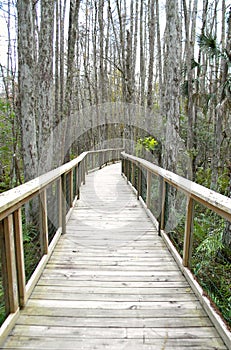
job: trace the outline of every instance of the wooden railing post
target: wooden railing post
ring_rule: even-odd
[[[85,158],[85,172],[87,176],[88,174],[88,163],[89,155],[87,154]]]
[[[138,168],[138,178],[137,193],[137,197],[138,201],[141,194],[141,188],[142,184],[141,179],[142,181],[141,176],[142,176],[141,172],[141,168],[139,164],[137,164]]]
[[[147,170],[147,189],[146,200],[146,204],[148,209],[150,208],[151,196],[151,175],[150,171]]]
[[[86,173],[85,166],[85,157],[82,161],[82,173],[83,185],[85,185],[85,177]]]
[[[62,177],[60,177],[58,181],[58,195],[59,207],[58,205],[59,213],[59,218],[58,223],[59,227],[62,227],[62,195],[63,197],[62,188]]]
[[[127,170],[126,168],[127,172],[127,175],[126,173],[127,179],[127,184],[129,182],[130,172],[130,162],[131,161],[127,160]]]
[[[41,250],[42,254],[47,254],[48,252],[48,233],[47,214],[47,204],[46,193],[46,189],[44,189],[40,194],[40,216],[41,214],[40,234]]]
[[[162,190],[161,207],[161,215],[160,226],[160,230],[163,230],[164,230],[165,224],[165,218],[166,196],[166,183],[162,177]],[[160,233],[160,232],[159,230],[159,235]]]
[[[66,234],[66,175],[65,173],[61,175],[62,187],[62,207],[61,205],[62,211],[62,234]]]
[[[1,228],[2,244],[3,242],[2,249],[2,265],[3,279],[5,294],[4,292],[5,298],[5,305],[6,313],[15,313],[19,307],[18,298],[18,287],[17,274],[16,263],[15,246],[13,226],[13,215],[11,214],[4,219]]]
[[[131,182],[132,186],[134,186],[135,180],[135,166],[133,162],[132,163],[131,178]]]
[[[121,175],[125,174],[124,173],[124,158],[122,158],[121,165]]]
[[[70,189],[70,208],[73,207],[74,194],[73,183],[73,169],[71,169],[70,172],[69,177],[70,175],[69,179],[70,187],[69,185]]]
[[[128,163],[127,159],[124,158],[124,174],[127,179],[127,163]]]
[[[81,198],[80,197],[80,193],[79,184],[79,164],[77,164],[76,169],[76,190],[75,188],[77,199]]]
[[[23,307],[25,306],[26,298],[26,287],[25,289],[26,284],[25,271],[24,257],[23,238],[22,225],[21,208],[18,208],[13,214],[14,224],[15,246],[16,255],[17,269],[18,284],[19,300],[20,306]]]
[[[190,197],[189,196],[187,200],[186,215],[185,232],[184,236],[184,240],[183,259],[183,264],[185,267],[189,267],[191,262],[192,244],[193,224],[193,207],[194,207],[193,203],[193,199]]]

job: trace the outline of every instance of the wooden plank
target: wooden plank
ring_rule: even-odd
[[[126,294],[143,296],[144,295],[156,295],[160,297],[163,296],[166,300],[166,296],[169,294],[176,296],[178,294],[186,294],[194,297],[194,294],[189,286],[185,287],[171,287],[167,288],[162,282],[163,287],[159,286],[153,287],[127,287],[122,284],[118,287],[111,285],[111,287],[105,286],[107,287],[95,286],[90,287],[82,286],[83,287],[70,285],[71,286],[63,285],[44,285],[46,286],[37,285],[34,291],[34,297],[38,293],[46,293],[48,294],[61,292],[64,293],[76,293],[85,295],[89,294],[93,295],[98,294],[104,294],[109,293],[109,295],[114,294],[118,294],[122,295]],[[179,295],[180,298],[183,295]],[[50,298],[49,295],[46,297]]]
[[[200,304],[194,304],[195,308],[187,308],[186,305],[180,308],[176,307],[169,308],[167,304],[163,306],[163,302],[161,308],[157,307],[153,309],[149,308],[137,308],[133,305],[129,308],[106,308],[102,309],[98,308],[87,308],[66,307],[66,305],[60,305],[57,308],[58,303],[52,306],[52,305],[41,304],[39,305],[34,301],[32,305],[31,301],[23,311],[22,309],[21,315],[45,316],[58,317],[70,317],[71,319],[75,317],[80,317],[81,319],[98,318],[129,318],[141,318],[143,319],[156,317],[159,318],[180,318],[185,317],[189,318],[193,317],[198,319],[198,322],[200,322],[201,317],[207,317],[205,311],[201,308],[196,308]],[[175,320],[172,326],[174,327],[176,320]]]
[[[135,302],[131,301],[122,301],[118,302],[108,301],[89,301],[67,300],[63,300],[59,299],[59,300],[34,299],[30,299],[27,304],[28,306],[39,307],[67,308],[80,309],[98,309],[98,308],[102,309],[121,310],[132,309],[139,310],[148,309],[152,309],[153,312],[158,309],[164,309],[173,310],[176,308],[184,310],[184,309],[188,309],[192,310],[196,308],[196,311],[203,309],[198,301],[178,301],[174,302],[168,301],[159,301],[147,302],[139,301]]]
[[[210,327],[212,326],[211,322],[208,317],[177,317],[179,318],[171,317],[149,317],[145,318],[141,316],[125,317],[108,317],[106,318],[101,315],[101,317],[83,317],[73,316],[72,318],[63,316],[56,316],[56,319],[52,316],[22,315],[17,323],[20,325],[29,325],[31,324],[40,326],[73,327],[103,327],[107,328],[111,327],[142,328],[166,328],[176,328],[199,327]]]
[[[208,339],[204,338],[184,339],[168,339],[165,333],[164,339],[149,339],[145,338],[141,339],[126,339],[126,337],[119,339],[96,339],[98,338],[92,339],[83,339],[68,337],[63,338],[57,337],[33,337],[33,338],[26,336],[11,337],[6,345],[5,349],[26,349],[35,350],[39,349],[48,350],[56,349],[74,350],[78,349],[97,350],[107,349],[114,350],[122,349],[129,350],[158,350],[162,349],[167,350],[189,350],[193,349],[200,350],[212,350],[210,349],[222,350],[226,349],[219,338]]]
[[[48,296],[46,292],[39,292],[35,291],[31,296],[31,299],[48,300],[65,300],[84,301],[88,302],[89,301],[99,301],[122,302],[130,301],[133,302],[141,302],[139,301],[148,302],[161,302],[167,299],[168,301],[172,302],[176,302],[179,298],[183,301],[191,301],[196,300],[195,295],[188,293],[176,294],[172,293],[159,295],[160,294],[148,294],[136,295],[131,292],[129,295],[120,293],[115,294],[115,293],[111,294],[108,292],[104,293],[91,293],[84,295],[80,293],[68,292],[70,293],[64,292],[57,292],[59,291],[54,292]]]
[[[153,289],[161,289],[168,290],[172,288],[184,288],[188,291],[189,284],[185,280],[179,281],[163,281],[165,282],[157,281],[129,281],[125,282],[119,281],[105,281],[89,280],[83,281],[63,279],[46,279],[41,277],[37,285],[40,286],[58,286],[67,287],[90,288],[94,288],[95,291],[98,288],[114,288],[126,290],[127,288],[136,289],[150,288]]]
[[[123,338],[130,339],[143,339],[143,337],[150,339],[162,339],[166,337],[166,335],[168,339],[181,339],[206,338],[204,339],[213,338],[217,338],[216,333],[213,327],[168,328],[131,328],[121,328],[123,327],[115,328],[107,328],[99,327],[93,328],[77,327],[57,327],[37,326],[17,325],[12,332],[12,336],[27,336],[29,333],[31,337],[48,337],[67,338],[71,337],[72,339],[84,337],[90,339],[103,339],[107,338],[112,339],[119,339]]]

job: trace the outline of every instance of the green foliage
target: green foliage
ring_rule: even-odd
[[[147,137],[138,139],[136,146],[136,152],[138,156],[141,154],[143,149],[144,149],[153,153],[155,151],[156,147],[158,144],[157,140],[155,140],[155,138],[151,136]]]
[[[202,207],[196,206],[195,210],[194,229],[194,236],[192,264],[192,269],[199,282],[207,294],[221,312],[225,320],[231,325],[231,292],[230,288],[231,284],[231,272],[230,274],[231,263],[227,258],[224,252],[223,240],[222,240],[226,222],[216,214],[208,210],[203,209]]]
[[[210,188],[211,181],[211,177],[212,173],[211,168],[204,169],[203,167],[198,167],[196,174],[196,180],[195,178],[196,183],[200,184],[208,188]]]
[[[195,182],[196,181],[199,185],[200,184],[210,189],[211,185],[212,172],[211,168],[204,169],[203,167],[198,167],[197,169]],[[217,182],[217,186],[216,190],[220,193],[227,196],[229,195],[228,191],[229,185],[229,171],[226,167],[225,169],[220,170],[220,174],[219,174]]]
[[[28,281],[38,263],[40,259],[40,251],[38,246],[40,243],[37,238],[39,236],[38,231],[38,226],[34,224],[26,221],[25,217],[25,213],[23,211],[22,216],[22,226],[23,234],[24,256],[25,270],[26,276],[26,280]]]
[[[0,192],[2,192],[9,189],[15,185],[17,185],[17,182],[13,174],[13,159],[15,151],[15,147],[17,143],[16,135],[19,131],[18,129],[16,133],[16,117],[9,103],[5,99],[0,99]]]
[[[221,51],[216,41],[216,37],[213,37],[212,34],[204,35],[206,34],[201,34],[198,38],[198,43],[200,48],[210,56],[211,58],[218,57],[221,55]]]
[[[4,295],[3,287],[2,282],[2,278],[0,278],[0,327],[3,322],[4,322],[5,318],[5,310]]]

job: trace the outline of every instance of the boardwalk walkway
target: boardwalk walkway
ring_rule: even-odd
[[[120,175],[120,164],[116,164],[87,175],[86,185],[81,188],[81,199],[77,202],[67,226],[67,234],[62,236],[30,299],[21,313],[16,325],[2,349],[67,349],[88,349],[133,350],[150,349],[154,350],[195,349],[227,349],[205,313],[161,239],[135,196]]]

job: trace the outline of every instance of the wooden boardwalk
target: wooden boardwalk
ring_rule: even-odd
[[[179,269],[140,203],[120,175],[120,164],[115,164],[87,176],[86,185],[81,188],[81,199],[77,202],[67,226],[67,234],[62,236],[29,301],[22,311],[15,327],[1,349],[38,349],[42,350],[55,349],[93,349],[128,350],[199,349],[227,349]]]

